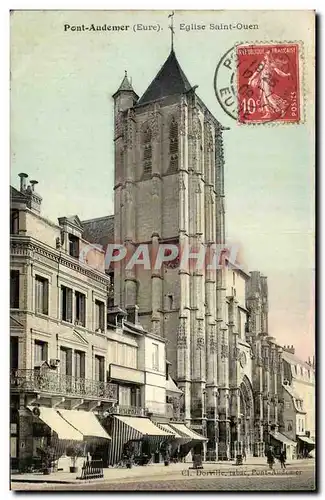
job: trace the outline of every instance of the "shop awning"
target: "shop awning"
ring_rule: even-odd
[[[91,411],[73,410],[59,409],[58,411],[63,418],[76,429],[84,436],[91,437],[95,437],[107,439],[111,439],[111,438],[106,431],[99,422],[95,414]]]
[[[310,438],[306,436],[297,436],[298,439],[308,444],[315,446],[315,441]]]
[[[83,435],[69,423],[61,417],[55,409],[41,406],[39,407],[28,406],[28,408],[33,414],[37,416],[46,424],[57,434],[59,439],[64,440],[70,440],[83,441]]]
[[[188,437],[192,440],[205,441],[208,439],[195,432],[194,431],[183,424],[173,423],[168,424],[179,433],[183,437]]]
[[[183,394],[183,390],[182,392],[177,386],[173,380],[170,376],[168,376],[168,380],[166,382],[166,391],[171,394],[176,394],[180,395]]]
[[[276,440],[285,444],[296,446],[296,442],[290,439],[284,435],[279,432],[270,432],[271,437],[272,437]]]
[[[177,431],[171,428],[168,424],[164,423],[157,423],[158,426],[163,430],[167,432],[171,433],[177,438],[182,438],[182,436],[181,435],[177,433]]]
[[[179,444],[185,444],[192,440],[192,438],[186,437],[185,437],[180,434],[175,430],[168,424],[164,423],[157,423],[158,426],[162,429],[168,432],[172,433],[175,438],[176,439],[182,443]]]
[[[132,428],[143,436],[147,435],[150,436],[162,436],[171,437],[171,431],[163,430],[154,424],[151,420],[147,418],[135,417],[131,417],[115,416],[115,418]]]
[[[149,418],[114,416],[111,431],[112,438],[111,445],[109,449],[108,460],[109,465],[113,465],[119,462],[123,452],[123,448],[126,443],[133,440],[140,440],[147,436],[152,441],[158,443],[167,439],[168,438],[173,438],[175,434],[160,428],[152,422]]]

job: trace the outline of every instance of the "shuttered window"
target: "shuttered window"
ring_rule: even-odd
[[[104,374],[104,364],[105,362],[104,357],[95,355],[95,380],[98,381],[104,382],[105,381]]]
[[[85,319],[86,315],[85,314],[86,300],[86,296],[80,292],[76,291],[75,294],[75,323],[81,325],[81,326],[85,326]]]
[[[60,371],[61,375],[67,375],[72,376],[72,349],[61,347],[60,350]]]
[[[72,323],[72,289],[69,288],[65,286],[61,286],[61,319],[68,322]]]
[[[119,405],[124,406],[131,406],[131,391],[130,387],[123,386],[119,386]]]
[[[35,340],[34,343],[34,364],[36,365],[48,360],[48,343],[43,341]]]
[[[106,331],[105,330],[105,305],[102,301],[96,300],[95,301],[95,330],[99,330],[98,329],[102,332]]]
[[[49,284],[48,280],[40,276],[36,276],[35,279],[35,312],[40,313],[47,315],[48,315],[48,296]]]
[[[75,351],[75,377],[80,378],[85,378],[85,353],[81,351]]]
[[[20,279],[20,275],[19,270],[11,270],[10,273],[10,308],[19,308],[19,301],[20,293],[19,295]]]

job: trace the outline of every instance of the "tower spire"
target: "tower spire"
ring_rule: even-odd
[[[174,49],[174,33],[175,35],[174,29],[174,25],[173,21],[174,15],[175,14],[173,10],[172,13],[168,15],[168,18],[171,18],[171,25],[170,23],[169,28],[171,31],[171,51],[175,50]]]

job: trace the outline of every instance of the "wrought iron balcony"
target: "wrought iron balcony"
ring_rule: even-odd
[[[117,384],[102,382],[90,379],[79,378],[67,375],[61,375],[55,370],[42,371],[30,369],[24,370],[11,370],[10,383],[11,388],[20,392],[46,393],[51,395],[74,396],[82,398],[90,398],[113,401],[117,401]]]
[[[130,406],[121,405],[117,405],[109,408],[105,411],[105,416],[112,415],[134,416],[140,416],[142,417],[147,415],[148,411],[148,409],[140,407]]]
[[[185,419],[185,413],[183,412],[174,412],[173,416],[170,419],[172,423],[172,421],[177,422],[183,422]]]

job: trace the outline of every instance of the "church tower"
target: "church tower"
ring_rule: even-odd
[[[154,256],[159,246],[173,244],[182,249],[199,250],[203,247],[209,249],[215,244],[223,244],[225,240],[223,128],[197,95],[181,68],[172,47],[170,54],[151,84],[139,100],[126,74],[114,97],[115,107],[115,241],[125,245],[132,254],[143,245],[148,245]],[[127,308],[138,307],[139,321],[143,327],[167,339],[167,358],[172,364],[172,375],[184,393],[184,407],[185,419],[195,430],[208,436],[210,449],[216,451],[219,436],[219,451],[229,453],[229,346],[226,305],[226,274],[224,269],[207,269],[206,265],[183,266],[179,259],[175,259],[156,269],[138,265],[128,268],[123,261],[115,270],[115,303]]]

